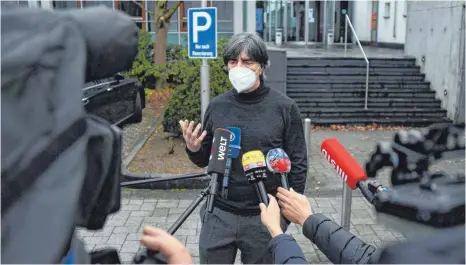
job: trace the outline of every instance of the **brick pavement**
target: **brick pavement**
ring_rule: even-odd
[[[95,232],[82,230],[78,231],[78,236],[83,238],[89,250],[96,249],[106,246],[113,246],[119,250],[122,262],[129,263],[132,257],[140,247],[139,241],[144,225],[150,225],[166,229],[170,226],[189,205],[200,190],[176,191],[125,189],[123,193],[122,208],[120,212],[111,216],[102,230]],[[361,164],[367,159],[378,141],[385,140],[390,140],[394,132],[312,132],[312,148],[309,175],[306,193],[315,211],[323,213],[339,223],[341,211],[341,192],[342,184],[328,164],[319,153],[320,144],[325,137],[337,137],[340,141]],[[354,192],[353,196],[350,231],[368,243],[378,246],[404,240],[403,235],[378,224],[375,216],[370,205],[362,198],[358,192]],[[200,229],[199,211],[197,208],[176,233],[176,237],[183,242],[194,258],[194,263],[199,263],[198,246],[198,240]],[[287,232],[293,235],[302,248],[307,258],[310,263],[328,263],[327,258],[307,239],[302,235],[299,227],[293,224]],[[437,167],[451,171],[464,171],[464,159],[445,161]],[[384,184],[388,184],[388,170],[377,180]],[[236,263],[240,263],[238,253]]]

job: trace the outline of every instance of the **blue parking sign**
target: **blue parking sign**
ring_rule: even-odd
[[[188,8],[188,56],[191,58],[203,58],[201,59],[217,58],[217,7],[210,7],[206,8]]]

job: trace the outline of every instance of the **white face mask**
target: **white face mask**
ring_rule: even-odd
[[[245,67],[235,67],[229,70],[229,79],[231,82],[233,86],[237,91],[239,93],[243,92],[253,87],[253,86],[256,82],[256,73],[260,68],[260,67],[255,71]]]

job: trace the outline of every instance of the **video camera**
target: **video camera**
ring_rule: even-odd
[[[441,228],[446,228],[460,226],[465,224],[465,172],[454,174],[441,171],[432,173],[429,169],[432,164],[443,159],[459,157],[464,159],[465,153],[465,138],[464,129],[451,124],[435,124],[427,128],[420,130],[400,131],[396,133],[392,142],[382,142],[378,144],[366,165],[366,171],[368,178],[375,178],[378,172],[385,167],[391,167],[391,179],[392,187],[388,189],[381,189],[381,185],[376,185],[369,183],[369,188],[374,196],[370,201],[374,205],[379,216],[383,216],[386,221],[393,223],[404,220],[403,225],[414,224],[431,231]],[[408,229],[399,228],[398,231],[407,231]]]

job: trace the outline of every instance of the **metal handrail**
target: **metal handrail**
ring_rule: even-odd
[[[364,51],[357,35],[350,20],[348,15],[346,13],[345,16],[345,43],[344,47],[345,53],[345,58],[347,54],[347,31],[348,25],[349,25],[360,49],[363,55],[366,62],[366,82],[365,101],[365,105],[364,109],[368,109],[367,106],[368,96],[368,92],[369,72],[369,61]]]

